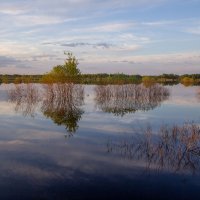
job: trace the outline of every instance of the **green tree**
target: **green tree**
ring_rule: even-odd
[[[65,55],[67,55],[67,57],[64,64],[62,65],[58,65],[54,67],[53,68],[50,72],[45,75],[44,74],[43,81],[48,83],[51,82],[63,82],[61,83],[68,82],[75,82],[78,78],[80,74],[81,74],[79,69],[78,68],[78,61],[74,55],[70,52],[64,52]]]
[[[22,81],[21,77],[16,77],[14,80],[15,85],[16,84],[18,84],[22,83]]]
[[[189,86],[194,84],[195,82],[196,81],[192,78],[190,77],[184,77],[181,79],[181,83],[185,86]]]
[[[8,84],[9,80],[8,82],[8,76],[6,75],[2,75],[2,83],[7,84]]]
[[[156,82],[155,78],[150,76],[143,76],[142,78],[142,82],[144,86],[149,87],[155,84]]]
[[[66,75],[71,76],[75,76],[80,75],[80,71],[77,66],[78,66],[79,62],[78,64],[78,61],[75,56],[72,56],[74,55],[70,52],[64,52],[65,55],[67,55],[67,59],[65,60],[65,64],[63,65],[64,73],[65,71]]]

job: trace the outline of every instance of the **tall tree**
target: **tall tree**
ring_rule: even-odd
[[[74,55],[70,52],[64,52],[65,55],[67,55],[67,57],[64,64],[62,65],[58,65],[54,67],[53,68],[49,73],[45,75],[43,79],[45,83],[46,82],[72,82],[76,81],[79,75],[81,74],[79,69],[78,68],[78,61]]]

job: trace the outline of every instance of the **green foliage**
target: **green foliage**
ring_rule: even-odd
[[[185,86],[190,86],[194,84],[195,81],[196,80],[190,77],[184,77],[181,79],[181,83]]]
[[[194,79],[189,77],[185,77],[181,79],[181,82],[185,83],[183,82],[193,83],[194,81]]]
[[[142,78],[142,83],[145,84],[143,85],[147,87],[151,86],[156,83],[156,81],[154,77],[149,76],[145,76],[143,77]]]
[[[64,63],[63,69],[66,74],[66,75],[71,76],[75,76],[80,75],[80,71],[77,67],[79,63],[78,64],[78,60],[75,57],[71,52],[67,52],[67,54],[65,51],[65,55],[67,55],[67,59],[65,61],[65,65]]]
[[[22,81],[21,77],[16,77],[14,80],[15,85],[16,84],[18,84],[22,83]]]
[[[5,75],[0,75],[1,84],[2,83],[36,83],[40,82],[42,75],[22,75],[16,74],[12,75],[4,74]]]
[[[9,83],[8,82],[8,78],[7,75],[3,75],[1,79],[1,82],[5,84]]]
[[[179,76],[180,75],[172,74],[163,74],[159,76],[158,77],[158,78],[163,79],[165,79],[165,81],[171,81],[178,80]]]
[[[80,71],[77,66],[78,66],[78,61],[74,55],[70,52],[64,53],[67,57],[64,64],[62,65],[58,65],[54,67],[53,68],[49,73],[45,74],[42,80],[42,81],[46,83],[59,82],[63,83],[66,82],[76,82],[77,79],[80,74],[81,74]]]
[[[91,84],[101,85],[112,84],[130,84],[135,83],[133,84],[138,84],[142,82],[147,86],[149,86],[155,83],[160,83],[164,85],[172,85],[181,83],[185,85],[200,85],[200,74],[185,74],[181,75],[173,74],[164,74],[156,76],[143,76],[135,74],[131,75],[120,73],[108,74],[104,73],[94,74],[81,74],[78,68],[78,61],[75,56],[74,57],[72,53],[68,53],[64,52],[67,57],[63,65],[58,65],[54,67],[50,72],[43,75],[18,75],[20,74],[8,75],[9,74],[1,75],[0,73],[0,82],[3,83],[46,83],[50,84],[57,83],[68,83]]]
[[[86,84],[123,84],[136,83],[140,83],[142,77],[139,75],[129,75],[121,73],[113,74],[107,74],[104,73],[100,74],[82,74],[81,77],[81,83]]]
[[[143,77],[142,78],[142,82],[154,82],[155,81],[154,77],[149,76],[145,76]]]

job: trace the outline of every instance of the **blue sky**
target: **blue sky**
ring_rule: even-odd
[[[0,0],[0,73],[7,73],[11,74],[15,73],[30,74],[44,73],[48,71],[55,65],[62,64],[65,58],[63,51],[72,51],[79,61],[79,67],[82,73],[108,73],[149,74],[176,73],[180,74],[189,73],[200,73],[200,0],[110,0],[4,0]]]

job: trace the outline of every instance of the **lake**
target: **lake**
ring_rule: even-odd
[[[182,85],[169,86],[155,85],[146,86],[140,85],[110,85],[106,86],[62,84],[46,85],[31,84],[27,85],[4,85],[0,86],[0,186],[0,199],[109,199],[200,199],[200,86],[194,86],[186,87]]]

